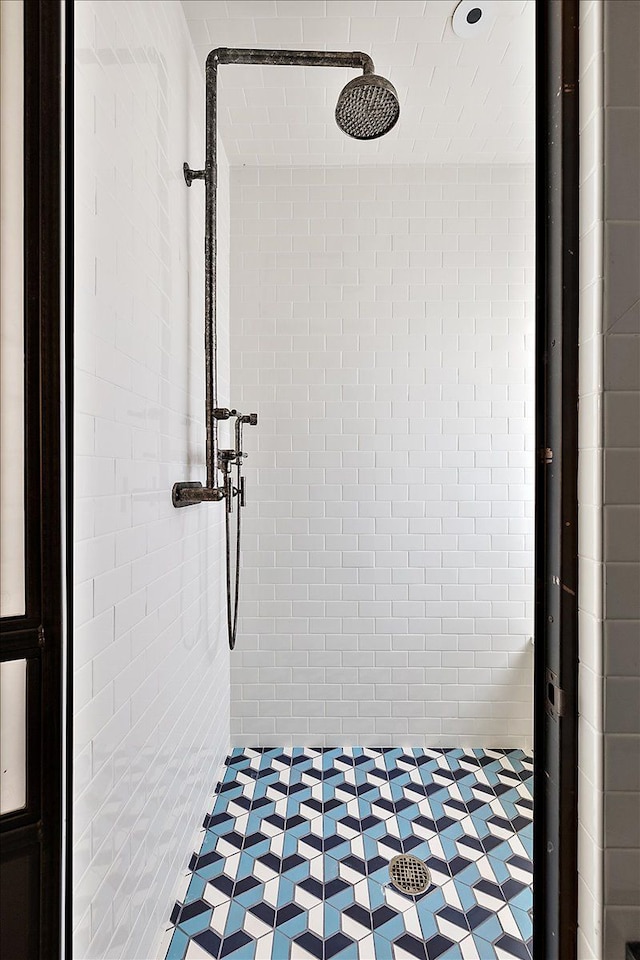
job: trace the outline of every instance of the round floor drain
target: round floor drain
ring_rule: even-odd
[[[389,871],[391,881],[397,889],[406,894],[415,895],[420,894],[427,890],[431,883],[431,876],[428,868],[423,861],[411,855],[402,854],[394,857],[389,864]]]

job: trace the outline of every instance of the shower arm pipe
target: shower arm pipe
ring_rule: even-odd
[[[217,407],[218,396],[216,288],[217,244],[217,69],[219,64],[239,64],[333,67],[361,69],[366,76],[375,73],[372,57],[361,52],[327,51],[302,51],[221,47],[211,51],[206,59],[205,78],[206,100],[205,133],[205,168],[200,170],[192,170],[186,162],[183,166],[185,180],[189,188],[195,179],[204,179],[205,187],[205,378],[206,397],[205,410],[206,432],[206,486],[196,482],[180,482],[173,486],[173,502],[175,506],[184,506],[205,501],[218,501],[225,497],[225,487],[218,485],[219,455]]]
[[[361,52],[341,51],[322,51],[240,48],[229,48],[221,47],[210,51],[205,65],[208,72],[210,68],[216,69],[218,64],[238,64],[308,66],[349,68],[362,69],[367,75],[374,72],[372,57]],[[207,85],[210,80],[207,75]]]

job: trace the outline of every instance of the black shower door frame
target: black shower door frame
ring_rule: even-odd
[[[71,690],[65,679],[65,589],[65,514],[70,521],[72,505],[70,488],[63,485],[71,480],[70,461],[65,461],[65,435],[70,439],[72,428],[70,384],[64,385],[64,333],[62,298],[65,271],[63,249],[62,173],[68,170],[70,143],[63,130],[63,5],[57,0],[25,0],[23,11],[23,260],[24,426],[24,561],[25,597],[25,613],[0,619],[0,662],[26,661],[26,702],[24,719],[26,738],[26,805],[0,816],[0,954],[10,960],[59,960],[64,927],[63,910],[69,898],[70,876],[63,878],[65,741],[70,722],[64,711],[65,690]],[[62,422],[66,395],[67,424]]]
[[[534,699],[534,854],[533,923],[535,960],[576,960],[578,888],[577,878],[578,656],[578,326],[579,290],[579,189],[578,42],[579,0],[536,0],[536,391]]]

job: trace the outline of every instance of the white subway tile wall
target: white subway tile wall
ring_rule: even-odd
[[[234,403],[259,413],[259,427],[247,435],[247,507],[244,518],[241,611],[238,646],[231,659],[233,744],[410,743],[417,746],[531,746],[532,721],[533,397],[533,331],[534,171],[530,165],[467,165],[232,168],[231,378]]]
[[[198,184],[188,192],[181,173],[184,159],[198,166],[203,154],[203,82],[179,3],[85,1],[76,5],[75,370],[76,380],[74,730],[74,956],[81,958],[152,958],[175,895],[175,881],[185,866],[195,817],[203,812],[229,741],[229,665],[222,601],[223,568],[221,510],[204,506],[175,511],[170,496],[174,480],[203,479],[203,194]],[[220,194],[220,250],[221,386],[228,393],[228,189]],[[221,183],[226,184],[229,172],[222,156]]]

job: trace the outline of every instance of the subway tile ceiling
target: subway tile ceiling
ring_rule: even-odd
[[[381,163],[532,163],[534,156],[534,0],[491,0],[490,25],[482,36],[462,40],[454,34],[450,20],[458,0],[182,0],[197,56],[203,65],[209,51],[216,46],[362,50],[373,57],[377,72],[389,78],[397,88],[401,103],[401,120],[387,136],[375,141],[357,142],[340,133],[332,116],[341,86],[358,73],[350,70],[321,68],[225,66],[219,70],[220,131],[231,165],[307,165]],[[194,167],[201,161],[193,156]]]

